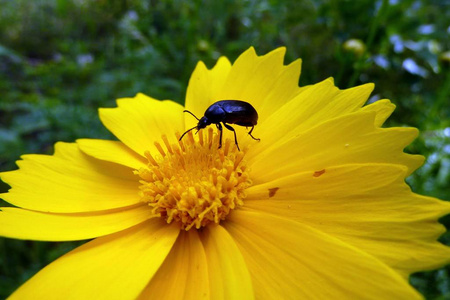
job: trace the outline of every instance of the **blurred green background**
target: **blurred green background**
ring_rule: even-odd
[[[211,67],[219,56],[224,55],[233,60],[252,44],[261,55],[279,46],[287,46],[286,64],[299,57],[304,60],[300,85],[311,84],[332,76],[340,89],[372,81],[377,85],[369,102],[382,98],[390,98],[398,107],[386,126],[414,126],[421,130],[420,136],[406,151],[427,156],[426,164],[407,180],[415,192],[449,200],[450,154],[450,123],[449,116],[450,68],[449,37],[450,1],[399,0],[381,1],[264,1],[249,0],[245,1],[150,1],[136,0],[108,1],[70,0],[14,1],[0,0],[0,171],[15,169],[15,161],[24,153],[52,153],[56,141],[71,142],[78,138],[112,138],[98,121],[97,107],[114,107],[116,98],[134,96],[138,91],[160,99],[172,99],[183,104],[189,77],[199,59]],[[80,243],[48,243],[0,239],[0,298],[4,298],[23,282],[47,264]],[[411,281],[428,299],[450,299],[450,267],[413,275]],[[0,181],[0,192],[7,192],[8,186]],[[446,234],[440,239],[450,245],[450,235]],[[441,220],[449,229],[450,217]]]

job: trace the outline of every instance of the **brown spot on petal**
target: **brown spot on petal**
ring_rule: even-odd
[[[269,193],[269,197],[273,197],[277,192],[279,189],[279,187],[274,187],[276,188],[272,188],[268,189]]]
[[[322,170],[318,171],[316,171],[314,172],[313,177],[318,177],[325,173],[325,169]]]

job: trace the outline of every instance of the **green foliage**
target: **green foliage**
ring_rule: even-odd
[[[282,45],[287,46],[287,63],[300,56],[304,61],[300,84],[306,85],[332,76],[341,88],[372,81],[377,85],[370,102],[389,97],[398,106],[387,126],[413,126],[421,129],[421,135],[406,151],[427,156],[426,164],[407,180],[415,192],[449,199],[450,159],[450,135],[449,112],[450,74],[448,26],[450,11],[448,4],[438,0],[326,1],[268,0],[226,1],[173,0],[151,1],[136,0],[120,1],[78,1],[72,0],[0,1],[0,171],[15,169],[14,162],[24,153],[52,153],[56,141],[73,141],[78,138],[112,138],[97,119],[97,107],[115,107],[114,98],[134,96],[138,91],[160,99],[171,99],[182,103],[190,74],[200,59],[211,67],[219,56],[224,55],[232,59],[253,44],[260,55]],[[4,298],[19,285],[49,262],[73,248],[77,243],[41,243],[1,239],[0,244],[0,298]],[[437,271],[417,274],[411,282],[429,298],[443,299],[450,296],[450,267]],[[346,42],[351,39],[359,40],[360,48],[350,48]],[[0,182],[0,192],[7,191],[7,185]],[[441,221],[449,227],[450,221],[448,216]],[[449,234],[441,238],[450,245]]]

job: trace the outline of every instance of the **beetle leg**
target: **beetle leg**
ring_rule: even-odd
[[[256,138],[251,135],[253,134],[251,134],[254,128],[254,126],[252,126],[251,130],[247,133],[255,140],[260,141],[260,138]]]
[[[240,149],[238,145],[236,134],[235,130],[234,129],[234,128],[229,125],[225,123],[223,123],[226,128],[231,131],[233,131],[235,140],[235,143],[239,151],[240,151]]]
[[[220,149],[222,146],[222,132],[223,134],[222,130],[223,131],[222,127],[220,123],[216,123],[216,127],[217,127],[220,133],[218,134],[220,135],[219,138],[219,145],[218,149]]]

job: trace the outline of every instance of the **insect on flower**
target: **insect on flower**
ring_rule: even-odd
[[[222,126],[221,121],[226,128],[234,133],[235,143],[239,151],[240,151],[237,140],[235,129],[228,124],[235,124],[241,126],[252,127],[248,133],[253,139],[259,141],[260,139],[255,137],[251,134],[256,124],[257,126],[258,114],[254,107],[247,102],[238,100],[222,100],[214,103],[205,111],[204,116],[200,119],[191,112],[187,110],[183,111],[189,113],[199,121],[197,125],[183,133],[179,140],[183,138],[185,134],[194,129],[200,130],[209,125],[214,123],[220,132],[219,145],[220,149],[222,145]]]

